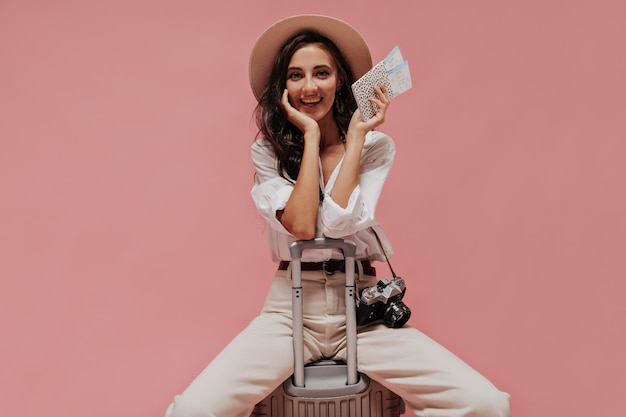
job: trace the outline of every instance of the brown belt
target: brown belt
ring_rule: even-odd
[[[345,272],[345,260],[341,259],[331,259],[323,262],[301,262],[301,271],[308,271],[323,270],[330,275],[338,271]],[[371,264],[369,260],[358,260],[354,262],[360,262],[362,266],[363,274],[372,276],[376,276],[376,269]],[[281,260],[277,269],[282,270],[287,270],[290,263],[290,261]],[[358,266],[355,264],[355,273],[358,273]]]

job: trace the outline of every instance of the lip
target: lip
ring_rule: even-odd
[[[316,99],[309,99],[305,101],[304,99],[300,99],[300,104],[306,108],[313,108],[320,104],[323,100],[323,99],[324,98],[320,97]]]

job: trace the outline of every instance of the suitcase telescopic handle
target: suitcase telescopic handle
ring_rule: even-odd
[[[352,385],[358,382],[357,362],[356,355],[357,344],[355,292],[355,261],[356,247],[354,243],[343,239],[316,238],[309,240],[300,240],[291,244],[290,251],[292,258],[292,291],[293,325],[294,363],[294,386],[299,387],[305,387],[304,367],[303,318],[303,307],[301,277],[301,258],[304,250],[313,249],[340,249],[345,259],[345,274],[346,278],[345,291],[346,315],[346,332],[347,342],[346,353],[347,375],[347,384]]]
[[[290,252],[292,259],[301,258],[304,250],[309,249],[341,249],[345,257],[350,257],[354,258],[356,253],[356,246],[351,242],[343,239],[327,238],[322,237],[309,240],[300,240],[292,243],[290,247]]]

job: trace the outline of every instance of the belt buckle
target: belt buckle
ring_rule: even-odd
[[[323,261],[322,264],[322,268],[327,275],[333,275],[336,271],[336,269],[332,269],[328,263],[327,261]]]
[[[338,271],[341,271],[341,262],[337,260],[333,259],[329,259],[331,260],[323,261],[322,264],[322,268],[327,275],[332,275]]]

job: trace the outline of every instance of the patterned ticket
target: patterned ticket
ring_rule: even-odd
[[[378,110],[374,103],[370,103],[369,99],[376,96],[374,89],[375,84],[379,86],[384,83],[391,98],[392,98],[406,91],[412,87],[408,62],[403,60],[401,53],[397,45],[385,59],[377,64],[351,86],[355,99],[360,110],[364,121],[370,119]]]

